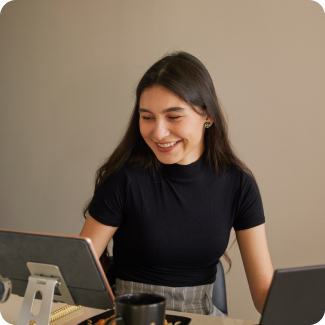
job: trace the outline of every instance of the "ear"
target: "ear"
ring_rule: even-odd
[[[213,122],[213,119],[209,116],[207,117],[205,122],[210,122],[212,126]]]

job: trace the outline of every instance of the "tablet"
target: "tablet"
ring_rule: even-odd
[[[59,290],[63,285],[60,285],[55,288],[55,301],[64,302],[68,303],[72,301],[77,305],[102,309],[109,309],[113,308],[114,296],[106,278],[105,274],[98,260],[90,239],[81,237],[28,232],[7,230],[0,229],[0,274],[4,277],[10,279],[12,284],[12,293],[24,297],[29,279],[32,274],[47,273],[46,268],[51,269],[55,268],[61,276],[60,280],[68,289],[68,294],[72,300],[68,302],[61,296]],[[45,266],[45,271],[39,271],[39,265]],[[52,277],[57,275],[51,275],[50,271],[44,276]]]
[[[325,308],[325,265],[312,266],[284,269],[275,271],[271,286],[268,294],[260,321],[260,325],[309,325],[318,323],[324,316]],[[322,324],[325,320],[324,318]]]

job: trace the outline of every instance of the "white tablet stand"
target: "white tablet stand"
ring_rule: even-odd
[[[52,302],[57,301],[64,302],[71,305],[76,305],[66,284],[58,266],[45,264],[28,262],[27,266],[31,274],[28,279],[28,283],[19,316],[17,325],[28,325],[30,321],[35,321],[39,325],[48,325],[50,321]],[[42,298],[40,310],[37,316],[32,314],[33,306],[37,291],[41,293]],[[56,286],[61,295],[55,295],[55,290]]]

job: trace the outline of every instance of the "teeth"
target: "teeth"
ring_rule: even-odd
[[[176,144],[176,140],[175,142],[172,142],[164,144],[158,144],[159,148],[160,147],[166,148],[172,146]]]

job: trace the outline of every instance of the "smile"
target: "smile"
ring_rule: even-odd
[[[169,152],[173,150],[183,141],[181,140],[177,141],[162,143],[158,143],[156,142],[154,143],[158,151],[163,152]]]
[[[173,146],[178,142],[176,141],[168,143],[161,144],[159,143],[157,143],[158,146],[162,148],[167,148]]]

